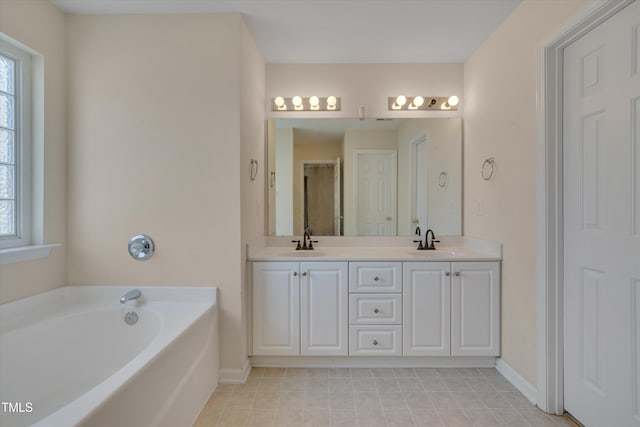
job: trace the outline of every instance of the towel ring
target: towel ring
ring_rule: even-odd
[[[448,174],[446,171],[442,171],[439,176],[438,183],[438,184],[440,188],[444,188],[447,187],[448,183]]]
[[[250,162],[250,177],[251,181],[254,181],[256,178],[258,170],[258,161],[254,159],[251,159]]]
[[[483,162],[481,170],[481,175],[484,180],[488,180],[492,179],[495,175],[495,170],[496,166],[494,158],[488,158]]]

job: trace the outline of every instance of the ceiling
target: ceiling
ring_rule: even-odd
[[[522,0],[51,0],[60,8],[69,13],[97,14],[120,13],[211,13],[237,12],[243,14],[248,27],[266,63],[405,63],[464,62],[519,4]]]

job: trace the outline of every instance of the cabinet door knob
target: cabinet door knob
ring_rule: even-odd
[[[373,343],[374,346],[377,346],[378,345],[378,341],[376,340],[374,340]]]
[[[460,274],[462,273],[458,272],[453,273],[456,275],[454,276],[460,276]]]
[[[447,271],[446,273],[445,271],[445,276],[449,277],[451,274],[451,273]]]
[[[293,276],[296,277],[294,276],[298,276],[298,272],[293,272]]]
[[[376,308],[372,311],[376,314],[380,313],[379,312],[379,309],[377,308]]]
[[[303,276],[307,276],[307,272],[303,272],[302,275]]]
[[[376,276],[375,278],[374,276],[374,281],[379,281],[380,280],[378,276]]]

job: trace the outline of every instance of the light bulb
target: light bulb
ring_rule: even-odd
[[[401,95],[396,98],[396,104],[399,106],[403,106],[406,102],[407,100],[405,96]]]
[[[331,96],[327,97],[327,105],[332,108],[336,106],[337,102],[337,98],[334,96]]]
[[[300,107],[302,104],[302,98],[299,96],[294,96],[292,99],[292,104],[296,107]]]
[[[312,96],[309,98],[309,102],[312,107],[317,107],[319,104],[319,98],[316,96]]]
[[[283,97],[279,96],[274,99],[274,103],[277,107],[281,107],[285,105],[285,101]]]
[[[455,106],[459,103],[459,99],[457,96],[453,95],[448,98],[448,104],[453,107],[454,106]]]
[[[421,96],[415,96],[413,100],[413,105],[414,103],[415,107],[419,107],[423,105],[424,103],[424,98]]]

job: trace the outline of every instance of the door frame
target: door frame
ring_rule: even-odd
[[[589,6],[566,26],[538,49],[537,115],[538,131],[536,179],[537,219],[537,264],[536,268],[537,286],[537,405],[545,412],[561,415],[564,411],[563,332],[563,232],[563,77],[564,73],[563,62],[564,49],[572,43],[633,2],[635,0],[602,0]]]

